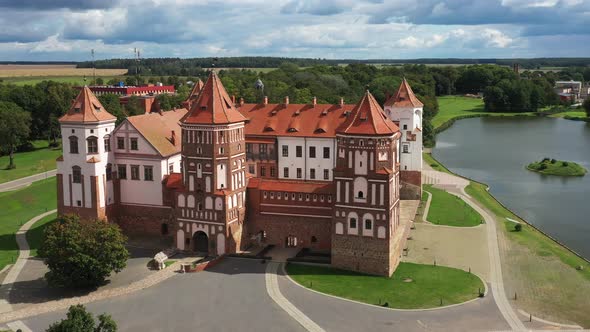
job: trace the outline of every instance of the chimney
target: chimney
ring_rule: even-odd
[[[285,96],[284,103],[286,105],[290,104],[289,103],[289,96]]]
[[[171,132],[171,142],[175,147],[176,139],[175,132],[173,129]]]
[[[244,99],[242,98],[240,98],[240,106],[243,106],[244,104]]]
[[[317,98],[314,96],[312,100],[313,107],[315,107],[317,104]]]
[[[268,97],[266,96],[264,96],[263,100],[263,104],[266,105],[268,104]]]
[[[341,108],[344,104],[344,98],[342,97],[341,96],[339,104]]]

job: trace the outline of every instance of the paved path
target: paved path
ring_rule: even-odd
[[[510,326],[512,330],[522,331],[526,330],[525,326],[515,311],[510,304],[506,296],[502,275],[502,273],[495,218],[489,213],[478,205],[475,200],[468,195],[463,189],[470,183],[466,179],[450,174],[437,171],[425,171],[423,175],[424,183],[428,183],[444,189],[462,199],[478,212],[485,220],[487,231],[488,248],[490,264],[490,272],[489,279],[492,291],[496,300],[496,303],[500,311]]]
[[[53,170],[41,173],[18,179],[0,184],[0,192],[3,192],[18,189],[27,186],[36,181],[42,180],[56,175],[57,170]]]
[[[16,234],[16,239],[19,250],[19,256],[17,260],[10,270],[0,286],[0,293],[4,294],[8,294],[13,285],[25,264],[30,256],[30,248],[26,238],[27,231],[39,220],[47,216],[57,212],[57,210],[51,210],[35,217],[30,220],[20,227]],[[0,299],[0,313],[10,311],[12,310],[12,306],[4,299]]]

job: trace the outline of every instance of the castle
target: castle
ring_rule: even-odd
[[[87,86],[83,88],[67,113],[60,120],[64,154],[57,159],[58,214],[75,213],[86,219],[104,219],[118,224],[127,232],[141,232],[173,237],[177,249],[216,255],[239,252],[251,244],[302,247],[330,251],[332,266],[340,268],[388,276],[397,268],[409,227],[408,223],[400,223],[400,199],[419,199],[421,194],[422,138],[422,105],[404,78],[397,92],[381,107],[368,90],[357,104],[318,104],[314,98],[310,104],[290,104],[287,96],[282,104],[269,104],[266,97],[260,104],[247,104],[229,96],[217,75],[212,71],[206,83],[197,82],[182,109],[131,116],[115,127],[116,118],[104,108]]]

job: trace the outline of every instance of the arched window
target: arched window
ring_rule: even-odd
[[[357,197],[360,198],[364,198],[364,194],[363,191],[358,191]]]
[[[87,152],[90,154],[94,154],[98,153],[98,148],[97,137],[93,136],[87,138]]]
[[[82,176],[81,172],[81,168],[78,166],[73,166],[72,169],[72,182],[75,183],[81,183]]]
[[[70,136],[69,138],[70,152],[72,154],[77,154],[79,153],[78,144],[78,137],[74,136]]]

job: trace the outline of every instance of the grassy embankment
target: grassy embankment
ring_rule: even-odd
[[[424,185],[424,190],[429,192],[432,194],[432,198],[429,209],[428,215],[426,219],[433,224],[461,227],[470,227],[480,225],[483,219],[480,214],[476,211],[464,201],[458,197],[447,192],[441,189],[436,188],[431,185]]]
[[[57,213],[55,213],[45,217],[38,221],[27,231],[26,235],[27,241],[30,247],[30,255],[33,257],[37,256],[37,251],[41,246],[43,239],[44,232],[46,227],[57,220]]]
[[[483,283],[477,276],[462,270],[447,267],[401,262],[391,278],[363,274],[326,267],[313,266],[294,264],[288,264],[286,269],[288,273],[295,281],[304,286],[321,292],[345,298],[375,305],[388,303],[389,307],[406,309],[433,308],[441,305],[441,298],[443,305],[459,303],[478,297],[478,291],[484,289]]]
[[[497,201],[487,190],[487,185],[472,181],[464,190],[492,214],[500,227],[498,234],[500,243],[502,267],[506,292],[512,298],[516,292],[517,298],[514,305],[542,318],[563,322],[580,324],[586,328],[590,327],[590,318],[587,314],[590,310],[590,264],[553,240],[531,226]],[[434,169],[451,173],[429,154],[424,154],[425,161],[432,165],[438,165]],[[523,225],[521,232],[515,232],[515,223],[509,219],[519,222]]]
[[[574,162],[557,160],[553,159],[546,158],[541,161],[531,163],[526,166],[528,170],[546,175],[565,176],[584,176],[587,171],[584,167]]]
[[[21,190],[5,192],[0,193],[0,202],[2,202],[2,207],[0,210],[0,269],[14,261],[18,256],[18,247],[16,242],[15,233],[22,225],[32,218],[49,210],[55,209],[57,204],[56,197],[56,178],[35,182],[30,186]]]
[[[62,152],[61,147],[54,149],[48,147],[48,141],[32,141],[35,148],[33,151],[16,153],[14,156],[15,169],[6,169],[9,163],[9,159],[8,155],[0,156],[0,183],[11,181],[20,178],[36,174],[55,169],[56,167],[56,158],[60,156]]]
[[[483,99],[458,96],[442,96],[437,98],[439,106],[439,110],[431,122],[436,133],[439,132],[449,127],[456,120],[464,118],[490,116],[533,116],[536,114],[532,112],[510,113],[504,113],[486,112],[484,109],[484,104]]]

